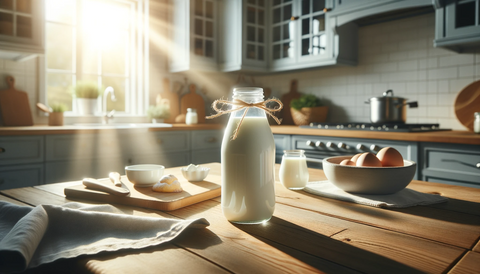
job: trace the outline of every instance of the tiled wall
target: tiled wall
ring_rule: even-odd
[[[418,101],[419,107],[415,109],[407,108],[407,123],[440,123],[441,127],[462,130],[466,129],[456,119],[453,106],[456,96],[464,87],[473,82],[480,79],[480,49],[473,53],[460,54],[443,49],[433,47],[434,33],[434,13],[419,16],[373,25],[366,26],[359,28],[359,54],[358,65],[354,67],[336,67],[260,77],[256,77],[257,82],[272,89],[275,96],[279,97],[289,90],[289,80],[298,79],[300,92],[314,94],[325,100],[326,104],[330,106],[328,121],[335,122],[345,122],[350,121],[369,122],[370,116],[370,107],[363,102],[371,97],[381,96],[384,91],[392,89],[397,96],[406,98],[410,101]]]

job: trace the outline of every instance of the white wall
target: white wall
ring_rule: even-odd
[[[418,101],[419,106],[416,110],[407,108],[407,123],[440,123],[441,127],[462,130],[466,129],[456,119],[453,106],[457,94],[466,86],[472,82],[480,79],[480,48],[475,53],[461,54],[433,47],[434,33],[434,13],[359,28],[359,61],[357,67],[336,67],[319,69],[310,71],[296,72],[260,77],[256,77],[256,81],[272,88],[274,96],[280,97],[289,90],[289,83],[291,79],[299,79],[299,91],[305,93],[312,93],[324,99],[332,107],[327,121],[336,122],[345,122],[350,121],[369,122],[370,116],[370,107],[363,102],[370,97],[381,96],[383,92],[392,88],[396,96],[407,98],[411,101]]]

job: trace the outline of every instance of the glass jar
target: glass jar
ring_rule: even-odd
[[[262,223],[269,220],[273,214],[275,206],[274,178],[275,168],[275,145],[273,136],[264,110],[253,107],[235,111],[231,113],[224,134],[221,151],[221,172],[222,176],[221,203],[223,214],[232,223],[250,224]],[[257,103],[263,101],[263,88],[240,87],[233,90],[233,100],[241,100],[247,103]],[[239,128],[237,127],[245,111],[246,114]],[[231,139],[237,129],[236,139]]]
[[[285,150],[280,167],[279,174],[279,178],[281,182],[286,188],[294,190],[299,190],[303,189],[306,185],[309,179],[309,175],[307,166],[306,162],[306,158],[304,154],[304,150]]]
[[[476,133],[480,133],[480,112],[475,112],[474,115],[474,132]]]
[[[185,121],[187,125],[196,124],[198,123],[198,116],[196,110],[196,109],[191,108],[187,108],[187,111]]]

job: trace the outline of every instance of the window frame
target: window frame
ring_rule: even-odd
[[[129,47],[134,47],[133,51],[128,53],[132,55],[128,68],[127,78],[129,78],[128,88],[125,92],[125,112],[115,111],[115,117],[146,117],[146,112],[149,102],[149,0],[111,0],[130,4],[135,6],[136,11],[135,20],[132,25],[135,29],[134,36],[129,42]],[[47,51],[45,55],[39,56],[38,68],[39,74],[39,101],[45,104],[47,103],[47,63],[46,59]],[[71,77],[76,77],[77,81],[81,64],[78,51],[75,49],[79,46],[78,31],[75,31],[75,40],[72,46],[75,50],[74,71]],[[72,111],[65,112],[64,115],[74,122],[78,118],[84,118],[85,116],[81,115],[77,112],[74,112],[75,108],[73,106],[75,104],[73,99],[72,103]],[[103,115],[101,107],[103,98],[99,98],[97,103],[100,111],[92,117],[96,118]],[[43,23],[45,28],[44,37],[46,44],[47,32],[47,19],[45,18]],[[76,0],[77,3],[85,0]],[[77,9],[77,16],[79,12]]]

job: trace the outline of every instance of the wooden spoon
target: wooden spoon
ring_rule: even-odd
[[[45,105],[41,103],[37,103],[36,105],[38,109],[47,113],[51,113],[52,111]]]

